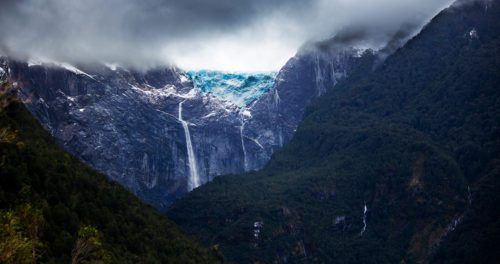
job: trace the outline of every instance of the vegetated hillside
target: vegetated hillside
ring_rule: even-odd
[[[237,176],[220,177],[174,204],[169,213],[173,220],[209,245],[219,244],[226,256],[240,263],[263,262],[296,263],[494,263],[500,259],[500,214],[498,210],[500,199],[500,19],[499,1],[463,1],[437,15],[422,32],[371,72],[354,74],[314,103],[308,110],[292,141],[282,150],[276,153],[264,171]]]
[[[90,169],[74,157],[60,149],[19,100],[3,93],[11,86],[4,82],[0,88],[0,129],[0,263],[193,263],[215,263],[220,261],[214,252],[204,249],[180,232],[176,226],[116,183],[107,180],[105,176]]]

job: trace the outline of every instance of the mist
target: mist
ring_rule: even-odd
[[[395,37],[403,41],[415,34],[438,12],[451,4],[452,0],[313,0],[308,1],[292,0],[141,0],[110,0],[106,1],[94,0],[0,0],[0,54],[20,59],[52,60],[74,63],[111,63],[144,68],[162,65],[173,64],[187,70],[206,69],[229,71],[277,71],[306,42],[325,40],[336,36],[352,46],[363,48],[381,49],[394,44]]]

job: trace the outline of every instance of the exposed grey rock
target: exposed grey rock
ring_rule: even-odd
[[[301,51],[295,57],[291,58],[281,70],[277,76],[274,89],[264,95],[250,107],[252,116],[245,126],[245,136],[248,140],[247,149],[251,162],[248,168],[259,169],[264,166],[274,151],[280,148],[291,139],[303,115],[306,108],[314,98],[321,96],[326,90],[335,86],[339,80],[345,77],[355,67],[358,56],[358,51],[350,48],[339,48],[334,50],[324,51],[319,51],[315,49]]]
[[[18,95],[30,110],[44,125],[62,146],[88,164],[126,187],[147,202],[162,210],[178,197],[190,190],[190,171],[186,133],[181,121],[185,121],[190,135],[196,168],[202,185],[219,175],[239,173],[262,168],[270,158],[273,152],[290,140],[309,102],[332,87],[354,67],[357,58],[356,51],[351,49],[338,49],[334,51],[309,51],[300,53],[289,61],[278,74],[274,88],[245,108],[240,108],[235,105],[195,89],[185,73],[173,67],[155,69],[144,72],[128,69],[107,67],[102,65],[37,64],[12,61],[6,58],[0,59],[0,66],[13,82],[18,82]],[[182,101],[182,120],[179,119],[179,108]]]

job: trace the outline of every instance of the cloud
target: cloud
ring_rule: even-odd
[[[381,48],[405,27],[412,25],[408,32],[415,32],[441,9],[450,4],[451,0],[233,0],[106,0],[0,0],[0,52],[20,58],[33,58],[83,63],[94,62],[108,62],[140,67],[148,67],[160,64],[173,63],[187,69],[198,69],[203,68],[236,71],[259,71],[278,70],[296,51],[303,43],[312,40],[328,39],[341,31],[346,41],[358,46]]]

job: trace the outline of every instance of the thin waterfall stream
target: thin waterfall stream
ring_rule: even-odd
[[[178,118],[182,125],[184,130],[185,137],[188,157],[188,164],[190,172],[190,177],[188,183],[188,187],[189,191],[193,190],[201,185],[200,179],[197,166],[196,158],[194,154],[188,123],[187,121],[183,120],[182,115],[182,106],[185,101],[179,102]]]

